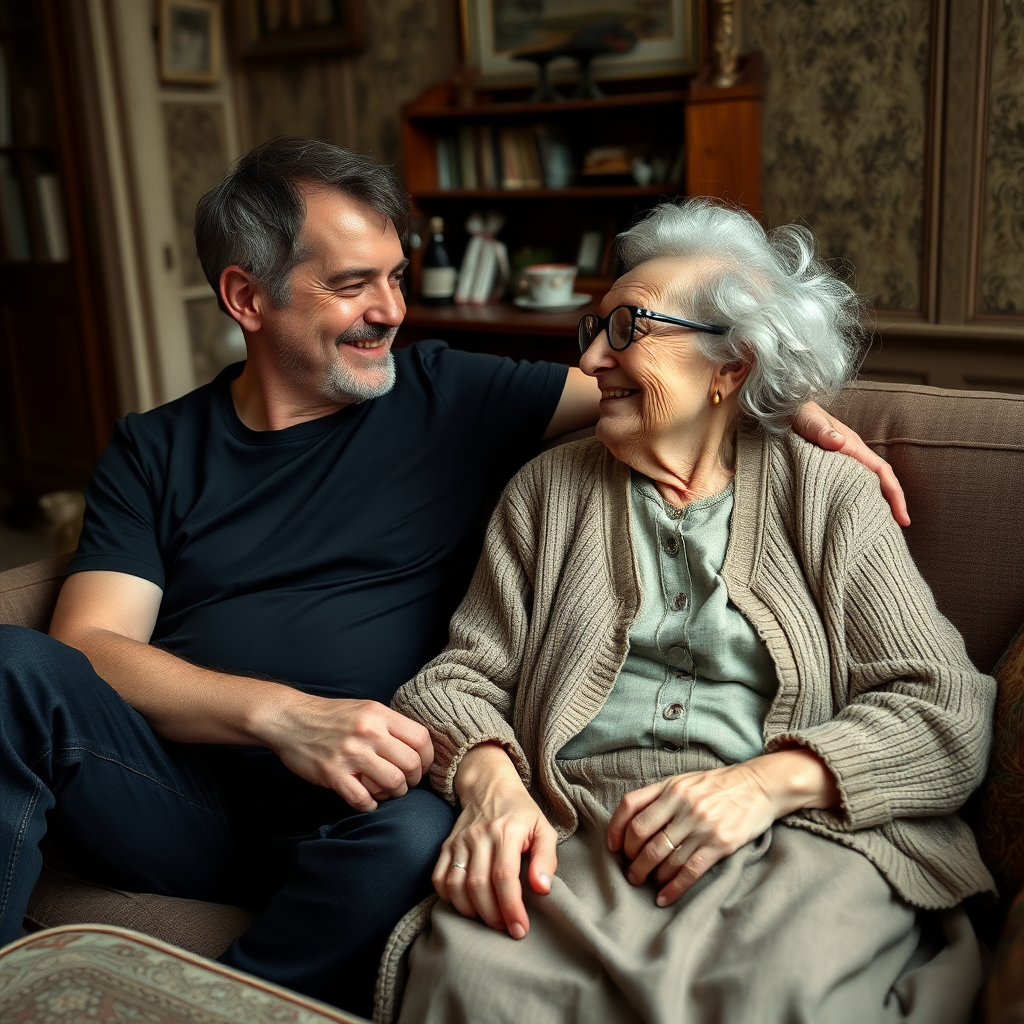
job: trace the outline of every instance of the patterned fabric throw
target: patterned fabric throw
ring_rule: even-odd
[[[0,1020],[5,1024],[76,1024],[87,1021],[145,1024],[361,1024],[362,1019],[144,935],[109,926],[73,925],[36,933],[0,949]]]
[[[980,796],[980,808],[974,824],[980,850],[987,865],[992,872],[1003,897],[1012,897],[1024,884],[1024,627],[1022,627],[993,671],[998,683],[998,690],[992,759]]]

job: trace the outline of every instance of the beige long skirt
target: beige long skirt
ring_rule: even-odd
[[[923,916],[899,899],[876,868],[859,853],[823,837],[781,823],[716,866],[671,908],[656,907],[654,884],[634,888],[624,878],[624,860],[608,852],[604,837],[612,808],[638,781],[614,777],[614,759],[596,773],[594,760],[567,763],[580,816],[580,829],[559,846],[558,870],[549,895],[534,895],[523,878],[531,925],[529,935],[518,942],[436,901],[427,926],[412,945],[398,1024],[625,1022],[692,1024],[785,1024],[966,1023],[982,981],[981,958],[972,928],[961,908]],[[391,1011],[386,994],[377,1012],[386,1019]]]

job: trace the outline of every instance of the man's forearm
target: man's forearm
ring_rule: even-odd
[[[144,717],[157,733],[176,742],[271,745],[275,721],[289,704],[301,702],[307,696],[283,684],[224,673],[197,666],[153,646],[103,628],[85,626],[71,631],[53,630],[54,637],[80,650],[88,657],[95,671]]]

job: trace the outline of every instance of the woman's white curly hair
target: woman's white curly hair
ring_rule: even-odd
[[[693,198],[675,203],[662,203],[616,239],[616,254],[625,274],[651,259],[676,258],[697,269],[671,295],[681,316],[730,328],[724,335],[696,333],[697,348],[711,361],[723,364],[740,361],[751,368],[739,394],[740,415],[775,431],[785,429],[800,405],[809,400],[827,398],[849,383],[857,373],[871,333],[862,324],[866,310],[862,300],[818,258],[816,240],[809,229],[792,223],[767,232],[750,213],[703,198]]]

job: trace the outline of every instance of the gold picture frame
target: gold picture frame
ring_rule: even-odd
[[[540,11],[527,13],[513,0],[460,0],[464,62],[479,68],[481,87],[523,86],[536,81],[537,69],[531,63],[512,59],[513,52],[545,48],[591,21],[616,19],[639,26],[637,46],[628,53],[598,58],[592,67],[596,78],[605,79],[697,74],[703,63],[703,0],[611,0],[544,0]],[[550,62],[550,74],[555,81],[572,79],[576,65],[566,57]]]
[[[221,34],[222,16],[220,0],[160,0],[159,13],[159,68],[161,81],[174,84],[216,84],[221,78]]]

